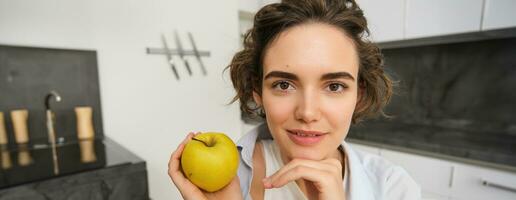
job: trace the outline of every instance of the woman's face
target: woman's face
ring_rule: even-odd
[[[282,155],[288,159],[298,158],[320,160],[331,157],[337,152],[338,147],[347,135],[358,98],[357,80],[358,68],[358,57],[352,40],[337,28],[326,24],[311,23],[296,26],[283,31],[267,48],[263,59],[263,80],[261,96],[256,93],[253,95],[256,102],[262,105],[266,115],[266,120],[275,141],[279,144]]]

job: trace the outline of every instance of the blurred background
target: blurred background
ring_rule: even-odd
[[[262,6],[279,1],[263,0],[184,1],[172,0],[139,1],[135,0],[88,1],[70,0],[0,0],[0,137],[2,169],[0,173],[0,199],[181,199],[180,195],[168,177],[167,164],[171,153],[190,131],[211,131],[226,132],[234,141],[261,122],[241,114],[237,103],[229,105],[234,93],[228,73],[223,71],[241,45],[242,35],[252,26],[254,15]],[[368,20],[371,33],[367,38],[379,44],[385,56],[387,73],[400,83],[398,90],[386,112],[394,118],[373,120],[353,127],[347,140],[358,149],[382,156],[404,167],[422,187],[424,199],[516,199],[516,63],[516,0],[390,0],[357,0]]]

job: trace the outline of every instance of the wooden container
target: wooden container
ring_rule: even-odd
[[[8,142],[7,134],[5,125],[5,121],[3,112],[0,112],[0,145],[6,145]]]
[[[25,150],[20,150],[18,153],[18,162],[19,166],[27,166],[31,164],[32,162],[32,158],[28,149],[23,149]]]
[[[28,110],[24,109],[20,110],[15,110],[11,111],[11,118],[12,120],[16,143],[21,144],[30,142],[29,141],[29,135],[27,123],[28,117]]]
[[[30,152],[28,144],[19,144],[18,147],[18,152],[17,156],[18,160],[18,165],[23,167],[26,166],[30,165],[33,163],[33,159]]]
[[[0,153],[1,159],[1,165],[2,169],[7,170],[5,169],[10,169],[12,167],[12,163],[10,155],[10,152],[9,152],[5,150],[1,150],[1,155]]]
[[[93,139],[95,134],[94,131],[92,117],[93,112],[91,107],[75,107],[75,110],[77,122],[77,135],[79,140],[89,139]]]
[[[97,159],[95,152],[94,145],[94,140],[81,140],[80,142],[79,140],[81,158],[81,162],[86,163],[95,162]]]

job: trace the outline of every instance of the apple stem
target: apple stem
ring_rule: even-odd
[[[201,140],[194,138],[191,139],[199,142],[202,142],[204,145],[209,146],[208,144]]]

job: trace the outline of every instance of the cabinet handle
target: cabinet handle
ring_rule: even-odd
[[[482,183],[482,185],[487,186],[485,187],[490,187],[499,189],[507,191],[516,193],[516,188],[509,186],[498,183],[495,183],[491,181],[489,181],[485,179],[481,179]]]
[[[452,166],[451,169],[450,179],[449,184],[449,188],[452,188],[454,181],[455,167],[456,166]]]

